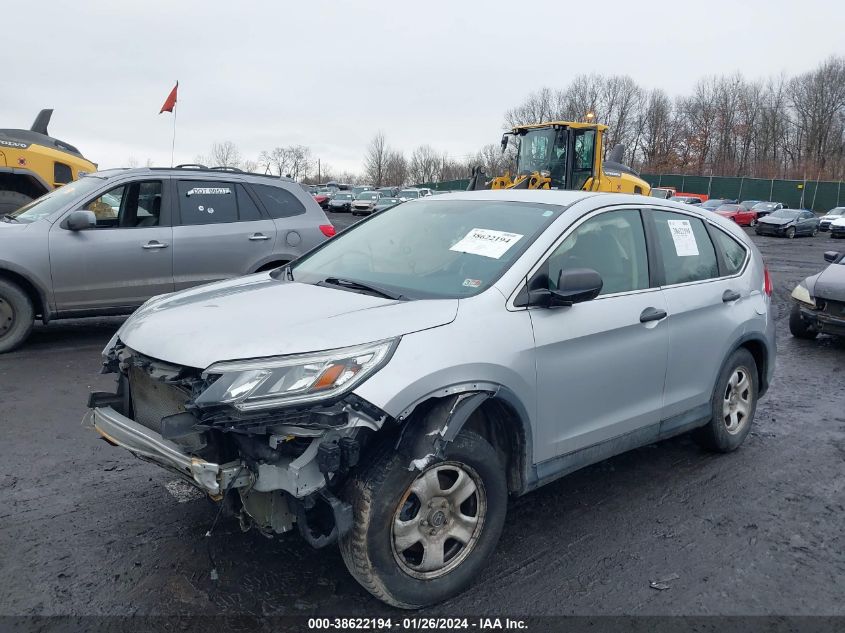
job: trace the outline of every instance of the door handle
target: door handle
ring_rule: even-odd
[[[736,291],[728,289],[723,293],[722,298],[723,302],[727,303],[739,300],[741,298],[741,294]]]
[[[640,323],[645,323],[653,321],[658,321],[663,319],[667,317],[667,313],[665,310],[649,307],[642,311],[640,318]]]
[[[256,233],[247,238],[251,241],[261,241],[268,240],[271,238],[261,233]]]
[[[168,248],[168,244],[160,242],[153,240],[146,244],[142,245],[142,248],[147,250]]]

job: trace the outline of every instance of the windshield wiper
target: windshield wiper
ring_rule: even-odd
[[[366,292],[394,300],[408,301],[408,297],[404,295],[397,293],[375,286],[356,281],[332,277],[323,280],[320,284],[325,284],[355,290]]]
[[[10,223],[15,222],[20,223],[20,221],[10,216],[6,215],[7,216],[3,216],[2,220]]]

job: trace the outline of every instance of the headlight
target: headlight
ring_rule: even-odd
[[[807,304],[814,307],[816,306],[814,299],[810,294],[808,289],[802,281],[795,288],[791,294],[793,298],[802,303]]]
[[[315,353],[239,361],[223,362],[212,365],[203,374],[221,376],[195,400],[197,405],[230,404],[242,411],[252,411],[328,399],[347,393],[386,364],[394,351],[399,338],[362,345]]]

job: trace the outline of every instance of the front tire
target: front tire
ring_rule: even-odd
[[[34,318],[34,309],[31,301],[24,291],[16,284],[0,279],[0,353],[10,352],[26,340],[32,330]]]
[[[804,321],[801,315],[800,308],[796,303],[790,312],[789,325],[790,331],[793,336],[800,339],[812,340],[818,337],[818,331]]]
[[[788,227],[785,234],[788,239],[794,239],[796,235],[796,231],[795,227]]]
[[[475,579],[496,547],[505,520],[508,493],[504,469],[494,449],[486,440],[471,431],[462,431],[448,447],[445,459],[430,464],[421,472],[416,469],[409,470],[408,460],[389,445],[375,456],[374,461],[348,483],[346,496],[353,508],[353,527],[339,544],[345,564],[354,578],[375,597],[395,607],[414,609],[441,602],[464,591]]]
[[[757,224],[757,220],[756,218],[752,218],[750,221],[750,222],[749,226],[753,228],[754,226],[755,228]]]
[[[711,400],[712,416],[710,422],[695,433],[695,439],[707,449],[724,453],[733,451],[741,445],[750,431],[756,409],[757,399],[759,391],[757,367],[755,360],[748,350],[741,348],[733,352],[723,367],[717,380]]]

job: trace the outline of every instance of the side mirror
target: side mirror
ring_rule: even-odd
[[[548,290],[549,280],[545,274],[539,275],[533,279],[527,293],[518,295],[515,305],[520,306],[543,307],[547,308],[572,306],[573,304],[592,300],[600,293],[603,286],[603,282],[599,273],[593,269],[582,268],[563,270],[559,272],[557,290]]]
[[[96,216],[93,211],[83,210],[76,210],[69,215],[66,221],[66,229],[73,231],[78,231],[96,227]]]
[[[840,252],[836,251],[826,251],[823,256],[825,261],[831,263],[837,263],[841,260],[843,256]]]

